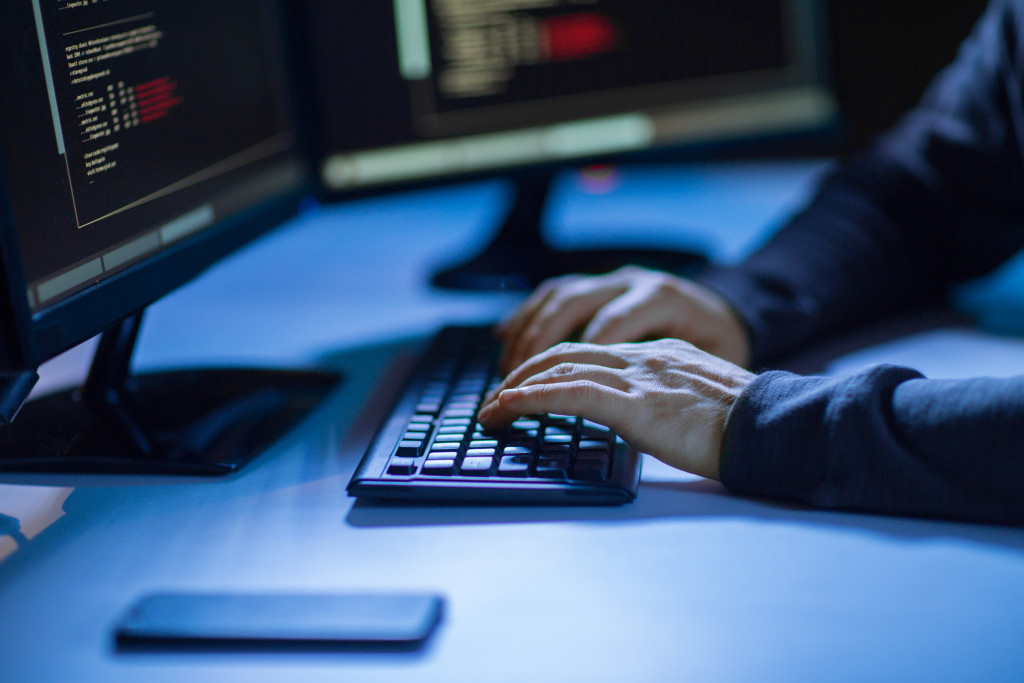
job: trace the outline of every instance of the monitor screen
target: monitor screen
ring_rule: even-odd
[[[322,184],[333,193],[444,179],[670,147],[697,145],[825,127],[836,118],[835,102],[826,77],[821,3],[814,0],[473,0],[400,0],[352,3],[305,0],[303,6]]]
[[[275,4],[268,0],[219,0],[213,4],[175,0],[20,0],[5,3],[0,13],[0,83],[6,99],[0,110],[0,142],[7,199],[3,204],[5,270],[11,298],[20,313],[25,363],[38,362],[99,331],[187,280],[250,235],[229,235],[240,227],[251,232],[261,213],[284,211],[308,185],[293,110],[289,71]]]
[[[0,7],[0,225],[0,293],[9,305],[0,307],[0,471],[151,472],[218,475],[233,472],[308,415],[338,381],[332,373],[294,370],[177,368],[143,375],[131,372],[132,350],[141,326],[141,310],[241,245],[293,215],[311,187],[308,150],[302,141],[283,11],[275,0],[11,0]],[[82,387],[27,399],[41,362],[102,331],[88,378]]]

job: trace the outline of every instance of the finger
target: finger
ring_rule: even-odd
[[[498,388],[488,394],[483,401],[484,405],[492,401],[503,390],[525,383],[529,378],[545,372],[558,365],[592,365],[621,370],[626,368],[628,364],[621,354],[620,350],[602,346],[564,343],[551,348],[521,364],[508,373]]]
[[[542,371],[531,374],[518,383],[505,385],[496,390],[491,398],[491,402],[504,390],[510,388],[518,388],[543,384],[583,381],[595,383],[625,392],[629,390],[630,384],[621,373],[624,368],[578,362],[560,362]]]
[[[574,381],[531,385],[504,390],[498,396],[496,401],[487,407],[487,411],[480,414],[480,421],[486,428],[503,428],[524,415],[551,413],[577,415],[614,428],[615,416],[623,414],[620,408],[625,398],[621,391],[601,384],[585,381]]]
[[[569,338],[574,330],[586,324],[600,308],[623,292],[625,286],[614,279],[604,276],[596,278],[587,278],[567,285],[552,294],[524,326],[509,355],[506,370],[514,367],[552,346]]]
[[[499,366],[506,370],[514,366],[510,361],[513,351],[522,335],[524,330],[537,313],[547,302],[559,288],[566,285],[580,276],[566,276],[548,280],[540,285],[513,314],[498,326],[497,332],[504,344]]]
[[[545,372],[558,365],[583,365],[600,366],[612,369],[624,369],[629,365],[619,348],[585,344],[562,343],[528,359],[507,375],[500,388],[510,388],[524,383],[531,377]]]
[[[598,344],[611,344],[641,341],[656,334],[663,334],[669,326],[666,317],[676,315],[677,312],[667,310],[659,301],[652,299],[649,287],[637,287],[624,293],[597,311],[581,336],[581,341]]]
[[[577,276],[565,276],[549,279],[537,287],[512,314],[498,325],[498,331],[501,336],[517,335],[522,328],[535,312],[556,289]]]
[[[503,427],[521,415],[510,415],[502,409],[500,397],[504,391],[545,385],[575,383],[588,383],[602,386],[622,392],[628,392],[629,383],[614,370],[597,366],[582,366],[570,364],[560,364],[545,372],[530,377],[520,385],[501,389],[482,403],[476,419],[487,428]],[[538,412],[550,412],[546,410]]]

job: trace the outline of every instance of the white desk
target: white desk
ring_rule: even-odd
[[[647,461],[638,501],[619,508],[404,507],[354,502],[343,490],[373,428],[388,365],[443,320],[489,320],[509,308],[515,297],[431,292],[422,285],[428,270],[481,242],[480,225],[497,210],[502,186],[487,185],[353,204],[300,219],[152,308],[143,332],[138,361],[140,368],[225,362],[341,368],[349,380],[314,417],[238,475],[220,480],[107,477],[4,477],[0,483],[0,512],[7,514],[0,549],[0,681],[495,681],[729,681],[1024,680],[1024,530],[818,511],[729,495],[719,486]],[[437,591],[447,597],[447,616],[424,652],[407,655],[331,654],[123,654],[112,648],[111,624],[135,596],[164,589],[248,591]],[[817,168],[805,165],[750,165],[634,171],[610,195],[586,196],[566,181],[556,218],[560,243],[573,243],[576,229],[595,217],[642,218],[652,240],[696,241],[726,260],[738,258],[791,209]],[[1024,372],[1024,342],[953,329],[885,345],[835,361],[835,369],[886,358],[923,365],[933,374],[955,374],[969,357],[972,371],[986,372],[986,359],[998,352],[1003,371]],[[81,374],[85,353],[78,350],[47,366],[43,382],[56,385]],[[674,219],[703,230],[673,234]]]

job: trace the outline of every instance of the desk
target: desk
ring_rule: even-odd
[[[820,511],[731,495],[718,485],[646,460],[638,501],[620,508],[534,508],[394,506],[352,501],[343,490],[384,406],[388,368],[442,321],[482,321],[502,314],[517,300],[511,295],[438,293],[423,287],[427,271],[486,240],[479,227],[496,213],[505,188],[498,182],[361,202],[304,215],[150,309],[137,355],[140,369],[216,363],[327,367],[345,370],[349,379],[314,416],[241,472],[225,479],[7,476],[0,480],[0,521],[0,679],[7,681],[487,681],[711,681],[1024,680],[1024,530]],[[136,596],[155,590],[302,591],[437,591],[447,596],[446,618],[424,651],[413,654],[122,654],[112,648],[111,625]],[[724,260],[741,258],[806,195],[820,164],[749,164],[627,171],[609,194],[588,195],[568,176],[558,192],[555,238],[568,245],[594,217],[644,218],[645,239],[695,240]],[[985,356],[969,355],[974,348],[1000,351],[1003,371],[1024,372],[1024,342],[951,327],[911,336],[829,360],[835,370],[886,358],[922,364],[934,375],[955,374],[967,356],[973,371],[985,372]],[[44,368],[44,382],[52,386],[81,377],[88,348],[69,353]],[[701,228],[680,234],[675,220]]]

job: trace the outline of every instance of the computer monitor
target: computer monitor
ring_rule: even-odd
[[[0,469],[115,471],[120,470],[218,473],[232,470],[309,409],[334,381],[313,373],[177,372],[154,378],[130,377],[128,366],[142,309],[234,249],[293,215],[309,188],[308,160],[295,113],[289,53],[283,41],[280,8],[271,0],[220,0],[210,3],[182,3],[177,0],[93,1],[16,0],[0,5],[0,247],[2,251],[0,360],[3,370],[2,421],[10,422],[23,402],[41,362],[113,326],[102,340],[89,379],[82,390],[31,401],[14,422],[0,429]]]
[[[545,249],[541,222],[552,171],[567,165],[685,151],[720,153],[726,146],[784,136],[832,129],[838,113],[828,74],[823,3],[816,0],[398,0],[373,2],[299,1],[321,184],[328,199],[499,174],[513,176],[518,194],[490,249],[474,262],[437,275],[437,285],[474,288],[521,288],[561,271],[600,271],[628,261],[684,270],[699,260],[688,255],[628,250],[567,254]]]

